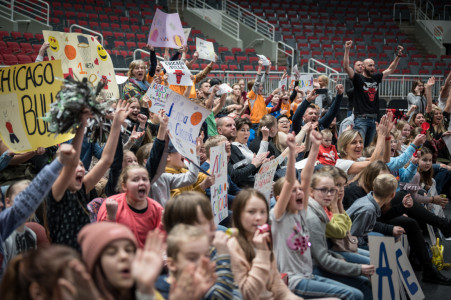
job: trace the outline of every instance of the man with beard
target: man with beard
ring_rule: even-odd
[[[379,108],[379,103],[378,88],[383,79],[394,72],[397,67],[404,48],[400,46],[397,47],[396,57],[387,69],[380,73],[376,73],[375,62],[371,59],[365,59],[363,62],[363,73],[359,74],[352,69],[349,64],[349,51],[352,46],[352,41],[347,41],[345,44],[345,50],[343,62],[343,66],[352,81],[354,88],[353,96],[355,123],[354,129],[359,131],[364,141],[364,147],[368,146],[376,133],[376,124]]]
[[[349,117],[353,112],[353,99],[354,87],[351,79],[350,78],[346,78],[345,85],[345,90],[346,94],[348,97],[348,106],[347,117]],[[354,72],[360,74],[364,73],[363,72],[363,62],[359,60],[355,62],[354,67]]]
[[[298,134],[304,124],[311,122],[313,123],[318,122],[317,130],[321,130],[325,129],[329,127],[333,120],[338,114],[341,103],[343,96],[344,88],[342,84],[337,84],[336,86],[337,94],[333,101],[331,106],[324,116],[320,118],[319,112],[319,108],[314,104],[313,105],[314,101],[317,96],[316,89],[309,93],[304,101],[297,108],[292,120],[293,120],[292,127],[293,131]]]

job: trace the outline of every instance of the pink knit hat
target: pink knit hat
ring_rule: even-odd
[[[78,235],[78,242],[81,246],[83,259],[88,267],[88,271],[92,273],[94,265],[105,247],[112,242],[121,239],[129,239],[137,248],[137,242],[135,236],[129,228],[121,224],[109,222],[100,222],[98,223],[94,223],[84,226]]]

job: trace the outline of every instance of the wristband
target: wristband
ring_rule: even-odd
[[[417,146],[412,143],[410,145],[416,149],[417,150],[422,146]]]
[[[387,136],[389,137],[385,137],[385,141],[390,141],[391,140],[391,136]]]

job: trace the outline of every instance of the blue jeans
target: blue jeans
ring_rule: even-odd
[[[343,300],[354,299],[364,299],[362,294],[359,290],[333,280],[320,276],[315,275],[312,279],[303,279],[297,284],[295,289],[292,292],[298,296],[309,299],[329,297],[335,297],[339,298]]]
[[[348,262],[356,263],[361,264],[370,264],[370,261],[369,252],[370,251],[359,248],[358,249],[357,253],[353,252],[349,252],[335,251],[334,252],[339,254]]]
[[[332,273],[328,272],[321,268],[315,266],[313,269],[313,274],[316,275],[323,276],[350,286],[359,290],[363,295],[362,299],[369,300],[373,299],[372,295],[371,282],[369,279],[363,276],[345,276]]]
[[[373,139],[376,133],[376,122],[377,120],[373,118],[360,117],[356,116],[354,123],[354,129],[360,132],[361,135],[364,142],[364,147],[365,147],[369,146]]]

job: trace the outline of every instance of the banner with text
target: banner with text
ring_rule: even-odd
[[[78,33],[69,33],[53,31],[48,31],[44,30],[43,33],[45,41],[49,42],[50,46],[47,51],[49,60],[61,60],[64,77],[70,75],[76,79],[81,81],[82,78],[87,78],[90,83],[96,86],[104,76],[108,81],[108,85],[104,88],[103,93],[107,99],[119,99],[120,96],[113,65],[111,58],[107,52],[94,36]]]
[[[270,198],[273,182],[274,175],[279,164],[279,157],[276,159],[274,159],[262,164],[258,172],[255,176],[254,188],[264,194],[269,204]]]
[[[182,26],[178,12],[170,14],[165,13],[158,8],[154,16],[150,30],[148,40],[148,44],[155,47],[162,47],[174,48],[178,49],[185,45],[187,40],[185,37],[185,32]]]
[[[2,78],[0,85],[0,136],[2,140],[8,148],[17,153],[21,153],[35,150],[39,147],[50,147],[64,142],[74,137],[73,134],[56,135],[48,131],[49,124],[42,120],[46,112],[50,110],[50,104],[56,100],[56,95],[60,91],[62,83],[60,80],[63,77],[60,60],[43,62],[0,68],[0,78]]]
[[[300,75],[299,79],[299,83],[298,85],[300,90],[304,91],[305,92],[310,91],[314,89],[313,84],[313,75],[311,74],[306,74],[304,75]]]
[[[178,60],[176,61],[161,61],[161,63],[166,71],[168,75],[168,81],[169,85],[193,86],[193,83],[190,77],[191,76],[191,72],[190,71],[182,60]]]
[[[210,149],[210,174],[215,177],[215,184],[212,185],[210,189],[211,195],[211,201],[213,213],[215,224],[218,224],[228,216],[228,202],[227,193],[228,189],[227,170],[227,154],[225,148],[225,143],[217,146]]]
[[[196,152],[196,139],[199,135],[200,129],[205,119],[212,112],[177,93],[168,90],[169,94],[166,100],[165,106],[165,110],[169,118],[168,127],[171,140],[178,152],[190,160],[199,165]]]

